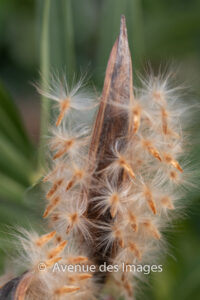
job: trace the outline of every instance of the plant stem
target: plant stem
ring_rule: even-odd
[[[52,0],[45,0],[43,5],[42,22],[41,43],[40,54],[40,58],[41,80],[41,87],[44,91],[48,82],[49,74],[49,29],[50,7],[50,1]],[[39,168],[45,164],[44,152],[44,136],[46,135],[48,126],[47,125],[49,122],[49,118],[50,104],[47,98],[46,98],[42,96],[41,99],[41,104],[40,125],[40,145],[39,149],[38,158]]]

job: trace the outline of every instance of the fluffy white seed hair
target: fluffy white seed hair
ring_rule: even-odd
[[[64,73],[61,77],[56,74],[51,74],[50,79],[45,90],[44,90],[39,87],[36,88],[40,94],[56,103],[59,111],[59,115],[56,122],[56,126],[59,126],[65,117],[70,115],[74,111],[83,111],[91,109],[96,106],[96,97],[89,90],[85,88],[86,83],[85,79],[86,75],[83,75],[75,84],[75,79],[70,87],[69,84]]]
[[[119,249],[113,260],[114,264],[123,265],[121,264],[155,263],[165,244],[161,232],[166,228],[173,217],[172,210],[185,206],[180,202],[184,195],[181,186],[191,185],[185,176],[187,172],[187,146],[188,139],[184,138],[187,125],[185,114],[189,111],[189,104],[182,99],[181,89],[172,86],[172,82],[169,74],[157,76],[151,74],[141,81],[142,87],[136,90],[135,102],[127,105],[110,101],[111,105],[118,107],[118,114],[130,115],[131,127],[126,145],[123,138],[116,141],[115,146],[111,145],[111,151],[114,155],[110,158],[111,164],[102,171],[104,180],[100,182],[101,196],[91,199],[102,214],[109,208],[113,219],[111,224],[100,224],[100,229],[103,233],[99,245],[105,247],[105,253],[110,246],[117,243]],[[116,288],[125,290],[125,299],[134,299],[129,275],[126,281],[126,274],[112,273],[118,283]],[[120,179],[122,169],[127,176],[120,186],[120,193],[126,194],[126,201],[120,202],[118,197],[110,197],[116,192],[110,188]]]
[[[156,76],[152,74],[141,81],[141,87],[135,90],[135,102],[128,104],[120,104],[110,101],[110,105],[117,106],[119,114],[129,116],[130,130],[127,139],[119,138],[110,147],[110,156],[105,158],[111,162],[106,168],[100,171],[101,179],[97,182],[93,181],[88,153],[90,142],[90,131],[87,126],[78,124],[69,127],[72,110],[81,111],[93,108],[96,97],[86,90],[82,79],[70,89],[65,77],[60,79],[53,75],[46,91],[39,90],[42,95],[54,101],[58,104],[59,115],[55,124],[50,127],[49,149],[50,153],[50,162],[49,171],[43,179],[48,189],[46,195],[46,207],[43,217],[47,218],[49,227],[54,231],[41,237],[34,233],[25,232],[20,239],[23,251],[22,259],[30,270],[35,270],[34,279],[28,291],[28,299],[87,299],[94,299],[98,289],[93,277],[76,274],[53,274],[49,271],[43,273],[36,271],[39,261],[45,262],[50,268],[57,261],[65,263],[71,261],[85,263],[91,251],[88,247],[93,236],[90,232],[94,229],[99,233],[92,245],[97,248],[97,254],[102,247],[106,258],[108,250],[114,246],[115,251],[110,260],[113,264],[118,264],[120,268],[118,273],[113,273],[113,282],[117,283],[115,288],[127,299],[134,299],[135,282],[133,288],[131,272],[125,274],[121,271],[123,264],[151,264],[155,262],[165,244],[162,233],[167,227],[173,216],[173,211],[183,206],[180,201],[183,197],[183,188],[187,183],[186,141],[185,134],[187,127],[185,115],[188,111],[188,106],[179,95],[180,89],[171,86],[169,75],[163,76]],[[92,187],[98,195],[89,200],[96,214],[102,216],[110,214],[107,223],[101,222],[93,223],[87,216],[88,201],[87,187],[89,182],[94,182]]]

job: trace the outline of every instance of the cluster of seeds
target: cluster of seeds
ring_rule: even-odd
[[[85,195],[82,191],[85,186],[89,176],[88,166],[86,154],[89,141],[89,129],[85,126],[72,126],[70,116],[80,110],[87,110],[94,107],[93,99],[90,94],[84,90],[82,80],[80,80],[74,88],[70,90],[66,82],[62,82],[53,76],[49,90],[43,94],[58,103],[59,115],[56,121],[56,126],[52,126],[51,135],[49,142],[49,148],[51,157],[50,166],[50,170],[43,180],[48,187],[46,198],[47,203],[46,208],[43,214],[43,218],[48,219],[48,225],[55,230],[48,234],[39,237],[34,233],[30,234],[26,232],[21,238],[22,247],[26,254],[26,268],[30,264],[30,270],[34,270],[33,279],[27,293],[27,299],[50,299],[54,300],[59,299],[95,299],[94,281],[91,272],[83,272],[79,271],[69,272],[61,270],[54,272],[55,264],[66,265],[77,265],[81,266],[85,265],[86,271],[91,264],[87,256],[86,246],[82,245],[83,239],[87,240],[91,238],[89,230],[90,221],[86,217],[87,203],[87,199]],[[39,268],[41,264],[45,266],[45,270]]]
[[[136,91],[134,103],[124,104],[110,100],[110,105],[114,105],[122,116],[129,116],[129,132],[127,137],[119,137],[111,147],[110,164],[101,171],[101,180],[98,186],[98,195],[92,199],[94,209],[98,214],[103,215],[109,211],[112,221],[106,224],[99,223],[99,230],[103,232],[100,237],[99,247],[105,251],[106,257],[108,249],[114,249],[111,260],[113,264],[117,264],[120,270],[124,269],[121,265],[152,263],[152,257],[160,248],[161,233],[173,210],[178,206],[178,201],[182,196],[179,190],[178,186],[185,184],[183,170],[179,162],[184,153],[183,144],[183,136],[181,122],[183,107],[177,95],[178,89],[170,87],[169,78],[151,76],[146,80],[142,80],[142,87]],[[115,282],[127,299],[133,299],[132,282],[133,281],[131,272],[121,272],[114,273]]]
[[[22,238],[23,249],[27,254],[27,259],[31,264],[31,270],[35,270],[39,262],[44,262],[48,269],[44,272],[35,271],[34,279],[28,290],[29,299],[46,299],[95,299],[95,292],[99,292],[90,273],[62,273],[54,274],[50,271],[52,266],[57,262],[66,263],[90,263],[86,257],[91,255],[90,246],[94,247],[97,254],[100,248],[104,253],[106,261],[119,266],[119,272],[113,274],[115,285],[127,299],[133,299],[132,276],[131,272],[122,272],[122,265],[152,263],[152,257],[160,248],[161,232],[170,218],[172,212],[178,205],[181,194],[178,187],[186,182],[180,161],[184,153],[183,144],[183,127],[181,123],[181,116],[183,112],[182,103],[178,97],[178,89],[169,87],[169,78],[151,76],[146,80],[142,80],[142,87],[135,92],[135,98],[133,103],[125,104],[109,100],[109,105],[115,107],[117,112],[123,118],[128,116],[129,124],[129,131],[127,135],[119,137],[110,145],[109,156],[105,159],[111,161],[100,171],[100,177],[91,164],[92,159],[88,155],[90,147],[90,131],[88,127],[81,124],[74,126],[73,119],[80,120],[80,111],[90,109],[95,106],[94,97],[84,89],[82,80],[70,90],[64,78],[64,82],[53,77],[47,92],[39,91],[45,96],[57,103],[59,111],[56,126],[52,126],[49,146],[51,157],[50,170],[43,180],[48,187],[46,194],[46,206],[43,217],[48,219],[48,224],[54,231],[41,237],[30,234],[27,239]],[[88,212],[89,205],[97,216],[104,216],[102,223],[99,217],[90,219]],[[92,188],[95,192],[94,196],[89,193]],[[99,233],[94,238],[94,232]],[[109,216],[107,222],[105,216]]]
[[[21,259],[20,264],[26,268],[29,267],[29,273],[26,275],[31,276],[31,283],[27,290],[25,299],[29,300],[50,299],[54,300],[61,299],[85,299],[95,299],[91,272],[88,272],[86,265],[91,265],[87,257],[79,254],[77,249],[74,248],[72,243],[66,247],[68,242],[66,240],[62,240],[60,236],[54,231],[44,235],[40,236],[34,232],[30,233],[25,230],[21,232],[20,240],[22,248],[21,249]],[[69,264],[72,269],[68,269]]]
[[[45,218],[49,217],[50,223],[63,238],[76,237],[81,232],[86,241],[91,236],[88,228],[91,222],[87,219],[86,214],[88,204],[87,197],[83,191],[86,187],[87,183],[90,178],[89,165],[89,161],[87,155],[90,138],[90,131],[88,126],[80,125],[72,125],[71,115],[82,110],[87,110],[94,107],[94,97],[83,89],[84,84],[81,79],[72,90],[69,90],[67,83],[63,83],[53,77],[51,84],[55,88],[49,87],[49,92],[43,93],[47,97],[58,102],[59,115],[56,121],[56,128],[53,127],[49,143],[52,159],[51,171],[44,177],[43,181],[50,183],[50,188],[46,194],[47,204],[43,217]]]

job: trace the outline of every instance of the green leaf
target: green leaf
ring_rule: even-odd
[[[32,154],[33,148],[27,135],[23,125],[17,109],[14,103],[8,93],[3,87],[1,83],[0,84],[0,132],[5,134],[12,142],[16,148],[17,147],[26,157],[30,157]]]
[[[0,197],[18,203],[22,201],[23,195],[25,188],[24,186],[20,184],[16,181],[5,175],[1,173],[0,174]]]
[[[20,116],[16,107],[14,103],[9,95],[0,83],[0,150],[0,176],[1,180],[0,185],[0,197],[4,197],[10,199],[17,200],[23,191],[32,183],[32,179],[34,171],[34,149],[27,135],[21,120]]]
[[[17,223],[22,226],[29,223],[27,222],[35,218],[32,208],[29,208],[25,201],[24,194],[26,189],[32,182],[35,173],[36,173],[34,165],[34,149],[27,135],[16,106],[7,92],[0,83],[0,208],[0,237],[4,228],[9,224],[14,227]],[[0,244],[2,248],[5,244],[1,239]],[[4,257],[4,256],[1,250],[0,258]],[[2,264],[0,260],[0,265]]]
[[[24,186],[27,186],[31,184],[31,177],[33,170],[32,162],[26,158],[23,153],[13,146],[13,145],[8,139],[5,135],[4,137],[0,132],[0,141],[1,139],[0,148],[0,171],[2,171],[8,176],[9,176],[15,180],[24,184]]]

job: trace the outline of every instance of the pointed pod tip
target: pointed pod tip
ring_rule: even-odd
[[[126,20],[125,15],[121,15],[121,24],[124,23],[126,23]]]
[[[121,15],[120,30],[120,34],[127,35],[127,34],[126,19],[124,15]]]

